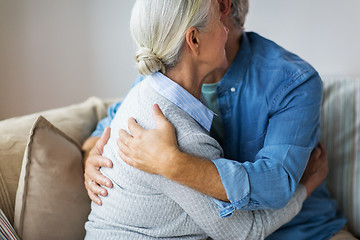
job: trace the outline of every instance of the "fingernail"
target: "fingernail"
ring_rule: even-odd
[[[107,163],[107,167],[110,168],[111,167],[111,163]]]
[[[102,194],[104,197],[105,193],[105,190],[102,190],[101,192],[101,196]]]
[[[101,201],[97,201],[97,204],[100,205],[101,205]]]
[[[111,183],[110,182],[106,182],[106,186],[110,188],[111,187]]]
[[[153,107],[153,109],[159,109],[159,105],[158,104],[154,104]]]

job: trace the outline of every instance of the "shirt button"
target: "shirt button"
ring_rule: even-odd
[[[235,92],[236,90],[233,86],[230,90],[231,92]]]

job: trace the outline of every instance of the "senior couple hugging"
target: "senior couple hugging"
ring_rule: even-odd
[[[248,8],[248,0],[136,0],[131,14],[130,27],[133,38],[138,48],[136,54],[137,67],[141,75],[123,101],[110,107],[109,116],[99,123],[96,130],[83,146],[85,153],[85,184],[92,202],[91,212],[86,225],[86,239],[321,239],[330,239],[344,228],[346,221],[337,210],[335,201],[331,199],[323,181],[328,173],[326,151],[319,142],[320,107],[322,98],[322,82],[317,72],[307,63],[297,56],[255,33],[242,31]]]

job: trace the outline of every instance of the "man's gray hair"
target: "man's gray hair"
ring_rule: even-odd
[[[232,0],[231,9],[231,13],[235,26],[236,26],[242,30],[244,29],[244,27],[245,19],[249,9],[249,1],[247,0]]]

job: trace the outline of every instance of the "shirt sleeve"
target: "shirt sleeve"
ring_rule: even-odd
[[[301,210],[302,204],[306,197],[306,189],[302,186],[298,187],[295,194],[284,208],[277,210],[240,211],[235,211],[231,217],[223,218],[219,217],[218,209],[212,198],[206,195],[172,181],[165,178],[158,178],[159,182],[156,183],[163,193],[178,203],[191,218],[213,239],[263,239],[281,226],[289,221]],[[216,148],[214,144],[208,144],[204,141],[207,137],[203,135],[198,137],[190,136],[196,139],[196,145],[193,141],[189,141],[186,145],[182,145],[183,150],[189,153],[194,153],[199,154],[207,158],[215,157],[219,157],[220,151]]]
[[[218,205],[223,216],[230,215],[236,209],[248,210],[265,209],[273,208],[278,209],[284,207],[293,195],[305,169],[308,160],[312,151],[319,141],[320,135],[320,110],[322,98],[322,82],[318,74],[315,73],[305,79],[298,79],[293,81],[282,88],[273,100],[273,104],[270,109],[269,120],[263,147],[257,154],[254,162],[245,162],[243,163],[221,159],[213,160],[218,170],[230,203],[214,200]]]
[[[93,137],[100,137],[104,131],[106,127],[110,127],[111,122],[115,116],[118,109],[120,107],[122,102],[121,101],[111,105],[108,109],[107,114],[109,115],[103,119],[99,121],[94,132],[90,135]],[[133,88],[137,83],[141,82],[144,78],[144,76],[138,76],[138,77],[132,85]]]

